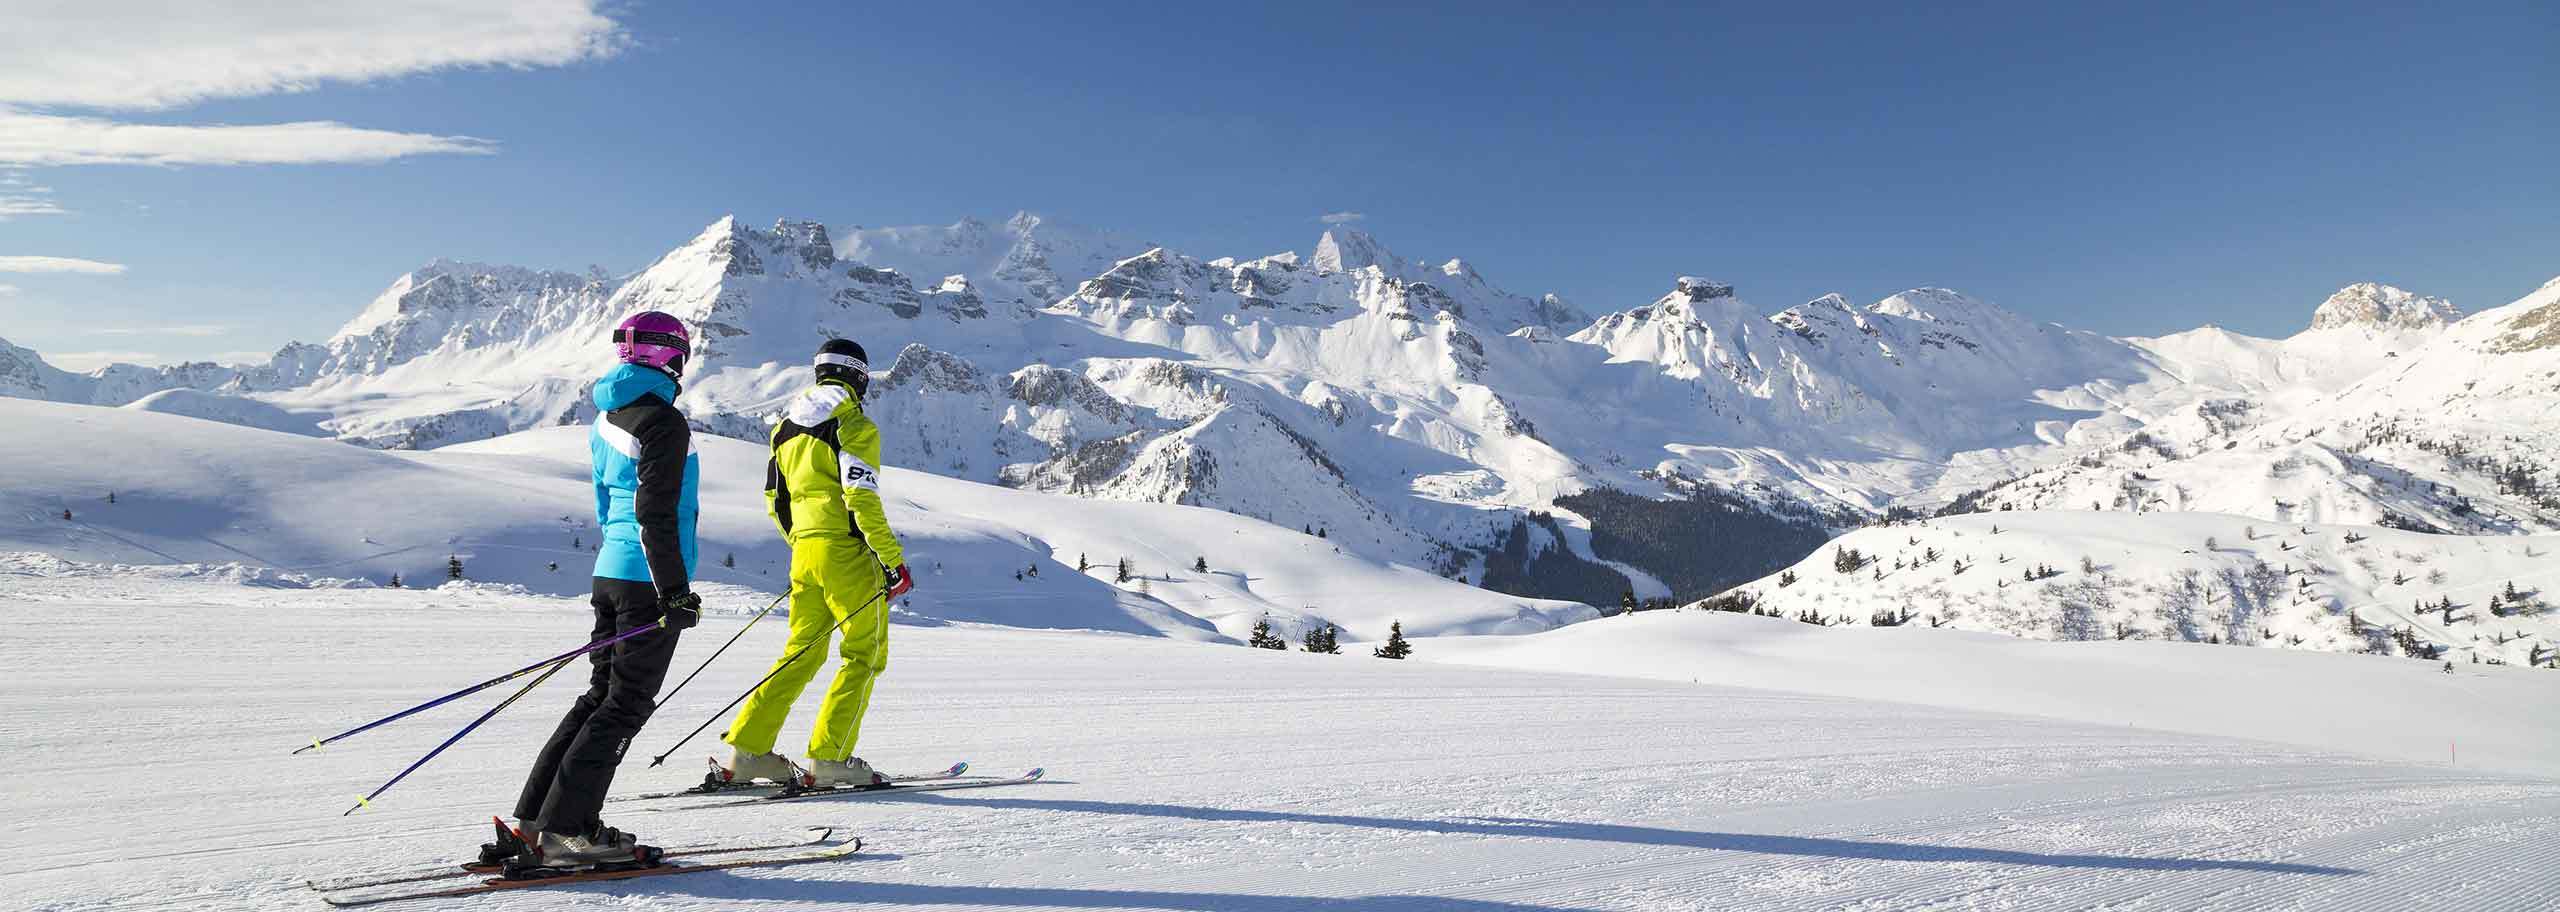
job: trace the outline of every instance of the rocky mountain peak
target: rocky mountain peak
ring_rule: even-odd
[[[1313,260],[1314,267],[1320,273],[1347,272],[1378,265],[1391,274],[1401,273],[1401,262],[1371,235],[1353,228],[1336,226],[1325,231],[1317,243]]]
[[[1731,299],[1735,297],[1734,286],[1695,276],[1681,276],[1677,279],[1673,296],[1684,302],[1695,304],[1720,299]]]
[[[2461,318],[2461,311],[2446,299],[2420,295],[2389,285],[2372,282],[2360,282],[2344,287],[2324,301],[2315,312],[2309,329],[2357,328],[2399,330],[2440,328]]]

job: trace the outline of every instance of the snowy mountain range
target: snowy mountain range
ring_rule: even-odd
[[[2386,523],[2481,533],[2560,529],[2525,418],[2546,410],[2552,288],[2466,320],[2446,302],[2375,284],[2350,285],[2319,307],[2303,334],[2271,341],[2209,328],[2156,338],[2116,338],[2040,323],[1953,290],[1917,288],[1862,306],[1833,294],[1771,315],[1720,282],[1682,276],[1658,300],[1594,317],[1562,299],[1503,290],[1466,261],[1409,261],[1359,230],[1328,229],[1309,252],[1208,259],[1027,213],[998,224],[842,229],[787,219],[761,229],[724,217],[635,274],[617,277],[438,261],[399,278],[325,343],[288,345],[263,365],[55,371],[29,350],[0,346],[0,394],[165,411],[394,449],[430,449],[591,418],[583,387],[604,361],[607,330],[630,311],[663,309],[696,326],[698,349],[682,404],[704,430],[760,441],[767,417],[804,382],[806,353],[829,335],[861,340],[879,369],[868,406],[887,428],[891,463],[956,478],[1094,499],[1202,505],[1324,535],[1341,548],[1523,593],[1605,604],[1620,590],[1695,598],[1787,565],[1838,529],[1893,511],[2072,507],[2215,510],[2286,522]]]

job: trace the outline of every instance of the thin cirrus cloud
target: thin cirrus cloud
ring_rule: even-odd
[[[34,183],[24,172],[0,172],[0,221],[7,221],[14,217],[33,215],[59,215],[68,211],[51,199],[52,188]],[[5,142],[5,134],[0,134],[0,142]]]
[[[1347,224],[1359,222],[1365,218],[1365,213],[1347,210],[1327,213],[1319,217],[1320,222],[1333,225]]]
[[[47,166],[96,164],[219,165],[370,163],[429,154],[486,154],[494,145],[478,138],[385,130],[323,120],[276,124],[136,124],[62,109],[163,111],[211,99],[303,92],[333,84],[360,84],[415,74],[457,69],[554,67],[610,57],[630,44],[626,32],[591,0],[449,0],[433,4],[350,4],[312,0],[270,0],[170,4],[131,0],[94,0],[56,6],[39,17],[21,17],[0,34],[0,164]]]
[[[0,273],[39,273],[116,275],[126,271],[126,266],[122,264],[67,257],[20,255],[0,256]]]

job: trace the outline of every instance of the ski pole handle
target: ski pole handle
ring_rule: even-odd
[[[659,628],[661,624],[649,624],[601,639],[574,650],[549,658],[340,733],[316,740],[291,752],[297,754],[324,746],[515,679],[542,669],[604,648]]]

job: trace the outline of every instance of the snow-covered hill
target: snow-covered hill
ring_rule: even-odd
[[[2560,536],[2450,536],[2353,526],[2283,523],[2219,514],[2020,511],[1964,515],[1867,528],[1842,536],[1798,564],[1706,603],[1841,625],[1923,625],[2064,640],[2158,640],[2435,658],[2465,665],[2477,662],[2560,665]]]
[[[412,587],[442,582],[451,559],[460,559],[468,579],[563,595],[584,593],[595,535],[585,427],[549,428],[425,452],[386,452],[159,413],[0,399],[0,463],[12,467],[0,498],[0,548],[80,562],[134,564],[228,564],[375,586],[398,574]],[[1117,631],[1192,639],[1241,640],[1263,616],[1293,639],[1315,624],[1337,624],[1352,638],[1382,638],[1393,621],[1416,633],[1512,633],[1540,630],[1593,616],[1586,606],[1506,596],[1446,580],[1425,571],[1346,553],[1328,540],[1211,510],[1155,503],[1107,503],[1001,488],[892,468],[883,487],[921,585],[900,607],[918,619]],[[707,435],[697,440],[704,464],[700,575],[706,582],[778,593],[788,558],[762,511],[763,448]],[[1115,581],[1120,559],[1132,561],[1133,579]]]
[[[267,427],[312,427],[368,447],[424,450],[591,419],[582,394],[610,325],[636,309],[663,309],[695,325],[700,344],[682,404],[703,429],[751,441],[802,380],[807,351],[827,335],[862,340],[882,371],[873,393],[892,463],[952,477],[1093,499],[1196,505],[1316,531],[1353,553],[1517,590],[1607,604],[1624,588],[1694,597],[1775,567],[1775,559],[1734,553],[1720,568],[1683,567],[1613,543],[1637,537],[1625,518],[1575,501],[1614,496],[1741,506],[1809,541],[1862,516],[1942,504],[2207,509],[2298,521],[2393,522],[2487,532],[2553,529],[2527,498],[2491,499],[2477,515],[2459,513],[2481,473],[2430,473],[2440,430],[2368,423],[2331,429],[2429,441],[2343,456],[2336,441],[2259,458],[2296,440],[2209,451],[2257,428],[2318,426],[2336,398],[2408,363],[2456,314],[2449,303],[2370,283],[2350,286],[2319,307],[2303,335],[2265,341],[2209,328],[2155,339],[2116,339],[2039,323],[1957,291],[1922,287],[1860,307],[1835,294],[1770,315],[1722,283],[1683,277],[1661,299],[1595,318],[1559,298],[1509,292],[1462,259],[1427,265],[1348,227],[1323,232],[1310,252],[1207,259],[1032,213],[994,224],[842,229],[787,218],[762,229],[723,217],[640,271],[620,278],[440,261],[398,279],[325,343],[288,345],[264,366],[115,369],[86,377],[51,370],[22,348],[0,352],[0,392],[115,405],[170,386],[256,400],[234,408],[194,395],[162,406]],[[1672,547],[1705,554],[1718,539],[1768,537],[1726,524],[1703,528]]]
[[[2453,677],[2389,660],[2146,644],[2029,643],[1927,630],[1852,631],[1658,611],[1529,637],[1420,640],[1415,662],[1277,652],[1081,632],[900,627],[862,735],[862,754],[887,770],[933,769],[962,758],[996,775],[1044,765],[1049,778],[1036,786],[708,809],[608,803],[605,820],[660,845],[787,837],[819,824],[866,839],[861,856],[823,864],[522,891],[407,908],[486,910],[1149,910],[1153,912],[1664,912],[1668,910],[2103,909],[2544,912],[2560,902],[2560,807],[2552,673],[2466,667]],[[502,697],[503,688],[295,757],[309,740],[582,641],[588,612],[580,602],[473,589],[300,591],[198,580],[26,576],[1,563],[1,727],[13,785],[0,794],[3,888],[13,909],[315,909],[307,879],[410,870],[470,855],[578,686],[553,680],[351,816],[340,812]],[[782,628],[765,622],[666,703],[626,754],[617,793],[675,789],[698,779],[710,731],[656,769],[647,761],[753,684],[782,647]],[[1475,646],[1512,646],[1552,656],[1605,639],[1620,647],[1563,666],[1618,677],[1433,664],[1432,657],[1510,663]],[[716,615],[682,637],[674,665],[689,670],[738,632],[744,618]],[[1888,675],[1896,702],[1803,692]],[[1970,691],[2009,713],[1912,705]],[[801,745],[812,713],[804,701],[781,743]],[[2203,723],[2245,731],[2247,740],[2176,733]],[[147,788],[100,788],[98,779],[148,779]],[[135,833],[168,845],[138,854]]]

